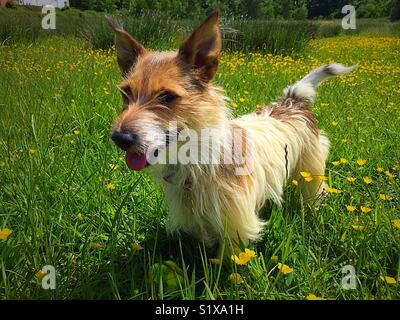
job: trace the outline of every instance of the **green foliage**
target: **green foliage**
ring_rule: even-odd
[[[183,0],[156,0],[152,1],[144,0],[108,0],[104,1],[96,0],[90,0],[86,1],[78,0],[72,0],[69,5],[84,10],[91,10],[112,12],[114,10],[124,9],[135,15],[139,15],[146,11],[159,11],[166,15],[181,18],[192,18],[205,15],[215,8],[219,8],[224,14],[237,17],[243,16],[249,19],[294,19],[298,20],[302,19],[320,17],[337,17],[341,16],[341,9],[344,5],[349,4],[346,0],[259,0],[205,0],[197,1],[191,0],[187,1]],[[350,3],[355,5],[360,18],[388,16],[390,11],[390,0],[354,0]]]
[[[391,21],[395,21],[400,20],[400,0],[393,0],[392,3],[392,7],[391,11],[390,16]]]

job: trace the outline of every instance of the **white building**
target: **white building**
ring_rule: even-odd
[[[68,6],[69,6],[69,0],[20,0],[18,1],[20,5],[33,5],[40,6],[51,5],[55,7],[56,8],[62,8]]]

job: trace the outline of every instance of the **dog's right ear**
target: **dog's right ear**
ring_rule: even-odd
[[[136,64],[138,57],[146,52],[146,49],[136,40],[132,37],[117,23],[110,17],[106,16],[108,22],[114,31],[116,36],[116,42],[117,60],[123,76],[127,75],[131,68]]]

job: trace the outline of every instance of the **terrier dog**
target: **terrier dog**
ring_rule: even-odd
[[[122,113],[115,122],[111,139],[126,152],[126,163],[131,170],[139,170],[150,167],[156,177],[163,186],[169,211],[167,229],[172,233],[183,231],[192,235],[209,246],[219,241],[227,234],[231,244],[230,248],[235,250],[240,242],[246,245],[249,241],[258,239],[265,224],[256,214],[267,200],[281,205],[285,184],[292,179],[299,180],[299,191],[305,200],[316,199],[324,190],[324,183],[318,178],[306,183],[301,181],[300,172],[305,171],[315,176],[323,176],[330,143],[327,137],[318,129],[310,107],[316,94],[315,88],[325,79],[350,72],[353,68],[336,64],[326,65],[313,71],[298,82],[286,88],[283,96],[278,102],[236,119],[232,119],[223,90],[210,83],[217,71],[222,45],[218,11],[214,11],[182,44],[177,52],[154,52],[146,49],[111,18],[107,18],[116,35],[117,60],[123,76],[123,81],[119,86],[123,101]],[[189,129],[197,134],[197,140],[211,155],[212,160],[229,160],[225,161],[203,161],[211,158],[202,154],[197,162],[183,161],[179,155],[184,147],[183,131]],[[171,155],[174,146],[179,154],[174,160],[160,163],[153,160]],[[211,130],[212,147],[202,135],[205,129]],[[191,144],[190,150],[194,153],[198,150]],[[240,151],[235,145],[241,145]],[[170,123],[175,123],[172,129]]]

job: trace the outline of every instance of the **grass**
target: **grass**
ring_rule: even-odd
[[[224,52],[216,82],[226,88],[235,115],[243,114],[279,96],[285,86],[299,79],[314,67],[333,61],[348,64],[359,64],[358,70],[351,75],[332,80],[321,86],[314,110],[320,126],[327,133],[333,144],[326,171],[330,187],[341,190],[341,194],[329,193],[320,209],[307,210],[294,195],[294,184],[287,185],[286,202],[282,209],[273,206],[260,214],[269,220],[261,241],[251,245],[258,255],[245,265],[239,266],[230,261],[215,265],[208,259],[213,257],[189,237],[169,238],[165,232],[166,212],[161,191],[148,175],[128,171],[122,156],[110,140],[111,123],[120,110],[120,98],[115,86],[120,78],[113,49],[97,50],[85,48],[79,39],[67,37],[46,37],[34,43],[19,43],[0,46],[0,219],[0,232],[10,228],[12,234],[0,241],[0,299],[157,299],[303,299],[310,294],[329,299],[400,299],[399,283],[389,284],[380,277],[389,276],[398,281],[400,274],[400,231],[393,221],[400,218],[399,186],[400,150],[400,127],[397,120],[400,114],[399,59],[400,39],[395,37],[340,36],[308,41],[303,54],[296,57],[258,53]],[[43,290],[37,272],[50,263],[57,270],[57,290]],[[341,286],[343,265],[355,266],[358,286],[356,290],[344,290]],[[294,269],[286,275],[279,270],[278,262]],[[372,209],[370,213],[361,213],[360,205]],[[356,207],[355,213],[348,213],[348,205]],[[366,175],[373,180],[371,184],[364,183]],[[360,159],[367,160],[361,167],[356,161]],[[356,177],[355,183],[348,182],[347,177]]]
[[[369,20],[358,20],[357,30],[344,31],[341,27],[341,20],[319,21],[287,21],[275,20],[267,21],[263,20],[251,21],[235,17],[222,17],[222,29],[225,48],[232,50],[249,51],[261,51],[266,53],[298,55],[303,54],[307,43],[310,39],[337,36],[343,33],[349,34],[400,35],[400,23],[391,23],[384,19]],[[0,8],[0,43],[35,43],[44,38],[55,36],[72,36],[80,39],[91,49],[108,49],[114,42],[114,37],[102,13],[90,11],[80,11],[75,9],[57,10],[55,30],[45,30],[41,28],[41,21],[44,15],[38,9],[17,7],[13,9]],[[176,20],[166,17],[164,13],[154,12],[145,12],[139,16],[133,16],[120,12],[115,14],[115,18],[121,23],[128,32],[145,45],[165,49],[178,46],[184,38],[204,17],[192,20]]]

